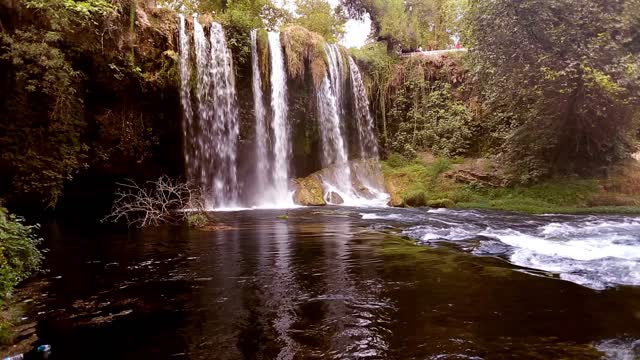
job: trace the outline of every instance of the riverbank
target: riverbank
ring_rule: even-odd
[[[611,168],[607,175],[599,178],[559,178],[529,186],[512,185],[497,164],[487,159],[445,159],[423,154],[412,161],[393,154],[382,166],[385,179],[385,185],[391,196],[391,206],[416,207],[422,206],[473,209],[489,209],[521,212],[534,214],[551,213],[573,214],[598,213],[640,214],[640,161],[630,160]]]

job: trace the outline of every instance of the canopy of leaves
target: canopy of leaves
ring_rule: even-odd
[[[526,182],[556,172],[583,172],[592,171],[627,156],[637,127],[639,90],[637,16],[628,10],[637,6],[637,0],[617,1],[595,0],[529,0],[525,1],[497,0],[473,2],[468,18],[473,51],[472,55],[482,89],[483,100],[488,110],[487,133],[503,142],[502,153],[522,176],[521,180]]]
[[[325,38],[328,42],[335,42],[344,34],[344,24],[346,20],[342,14],[340,7],[334,11],[326,0],[296,0],[298,17],[293,21],[298,25],[302,26],[311,31],[319,34]]]
[[[351,16],[358,18],[368,13],[371,17],[377,39],[387,41],[389,48],[402,49],[432,48],[437,49],[443,49],[452,44],[451,36],[459,32],[460,23],[467,0],[342,0],[342,3]]]

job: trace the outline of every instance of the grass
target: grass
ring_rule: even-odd
[[[498,187],[494,188],[457,183],[444,175],[457,164],[465,163],[463,159],[435,159],[427,161],[417,159],[409,160],[393,154],[382,166],[388,190],[392,193],[392,204],[398,206],[418,207],[423,206],[440,207],[490,209],[538,214],[545,213],[560,213],[573,214],[598,213],[640,214],[640,193],[623,193],[619,185],[620,177],[613,176],[609,179],[594,179],[560,178],[530,186]],[[640,182],[640,178],[629,180],[630,183]],[[613,182],[617,186],[610,186]]]

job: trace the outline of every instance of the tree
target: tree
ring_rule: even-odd
[[[352,17],[360,18],[369,13],[372,20],[375,34],[379,40],[387,41],[389,49],[415,49],[421,46],[425,48],[429,46],[436,48],[444,48],[451,43],[450,36],[458,31],[458,20],[465,5],[465,0],[342,0],[343,5]]]
[[[490,2],[476,1],[471,4],[468,22],[473,49],[472,57],[483,92],[483,97],[489,113],[487,130],[505,141],[501,152],[525,182],[554,173],[591,172],[628,155],[631,143],[631,136],[636,128],[639,93],[638,49],[630,45],[635,34],[629,24],[621,21],[630,2],[599,0],[517,0],[498,0]]]
[[[298,17],[293,22],[321,35],[329,42],[336,42],[344,33],[344,24],[346,20],[339,7],[335,12],[326,0],[296,0]]]

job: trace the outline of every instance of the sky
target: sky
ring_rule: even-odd
[[[362,20],[349,19],[345,25],[345,34],[339,43],[347,48],[356,47],[360,47],[364,45],[371,31],[371,21],[368,15]],[[273,2],[278,5],[286,8],[291,11],[295,11],[295,0],[276,0]],[[327,0],[334,9],[339,4],[340,0]]]

